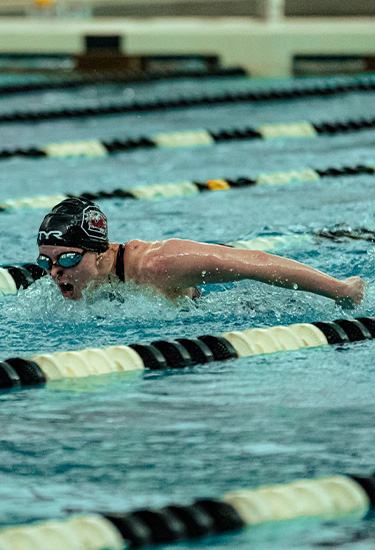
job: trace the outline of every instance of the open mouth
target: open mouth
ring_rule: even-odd
[[[58,285],[64,298],[68,298],[72,299],[73,297],[74,292],[74,288],[72,284],[68,283],[62,283]]]

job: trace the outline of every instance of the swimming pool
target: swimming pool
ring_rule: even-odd
[[[373,341],[231,360],[175,371],[135,373],[50,382],[44,387],[2,393],[1,497],[2,503],[1,526],[65,517],[73,511],[121,511],[217,496],[235,489],[345,473],[371,473],[374,468],[373,430],[374,398]],[[373,315],[374,243],[361,240],[332,241],[312,238],[316,231],[342,223],[349,227],[373,227],[373,174],[362,174],[297,184],[256,186],[154,201],[103,200],[100,205],[109,218],[110,239],[119,242],[134,238],[149,240],[175,237],[223,243],[265,236],[308,236],[279,252],[341,278],[361,274],[369,283],[368,297],[354,312],[345,312],[324,298],[248,282],[237,283],[225,292],[211,292],[196,304],[186,301],[177,308],[164,301],[124,288],[119,300],[109,301],[101,294],[78,303],[66,303],[46,278],[15,295],[2,296],[0,359],[57,351],[189,337],[252,328]],[[374,134],[371,129],[343,135],[261,141],[233,141],[209,147],[128,151],[103,158],[27,159],[16,157],[1,161],[1,199],[132,187],[136,185],[250,176],[273,172],[374,163]],[[40,146],[47,143],[93,139],[107,140],[202,128],[213,130],[308,120],[315,123],[367,117],[375,111],[375,93],[352,93],[339,96],[253,104],[225,105],[151,113],[2,125],[0,131],[6,147]],[[373,521],[352,518],[338,521],[305,520],[254,527],[245,532],[172,545],[167,548],[209,548],[308,549],[330,545],[351,550],[372,548],[375,527]],[[147,99],[245,89],[255,85],[243,78],[202,81],[159,82],[149,85],[87,87],[75,92],[57,91],[2,98],[0,112],[56,106],[85,106],[109,99]],[[45,210],[27,209],[0,213],[3,265],[36,261],[36,232]]]

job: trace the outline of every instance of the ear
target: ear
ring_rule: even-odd
[[[108,258],[110,258],[109,251],[112,249],[108,248],[106,251],[99,253],[97,253],[96,261],[96,265],[98,266]]]

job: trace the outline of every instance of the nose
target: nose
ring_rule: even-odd
[[[63,270],[61,266],[54,264],[52,264],[52,269],[51,267],[50,273],[53,279],[54,278],[55,278],[62,275],[63,274]]]

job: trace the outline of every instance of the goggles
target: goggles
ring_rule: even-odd
[[[50,257],[43,255],[39,255],[37,262],[38,266],[43,269],[47,271],[51,271],[54,265],[59,266],[66,268],[76,267],[81,261],[84,255],[88,251],[84,250],[83,252],[63,252],[57,257],[56,262],[52,262],[52,260]]]

